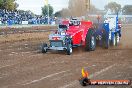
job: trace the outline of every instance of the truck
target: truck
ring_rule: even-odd
[[[67,21],[62,21],[61,24],[58,25],[58,27],[57,31],[54,32],[49,35],[49,45],[45,43],[42,44],[42,53],[45,53],[50,50],[65,51],[66,51],[67,55],[71,55],[73,52],[73,48],[82,46],[87,51],[94,51],[96,49],[96,45],[98,44],[103,47],[107,49],[111,46],[109,45],[117,46],[119,43],[121,35],[121,26],[119,29],[118,16],[114,17],[106,17],[106,19],[102,22],[94,23],[91,21],[86,21],[74,18],[71,19]]]

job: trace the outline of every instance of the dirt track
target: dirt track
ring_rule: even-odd
[[[42,42],[42,39],[26,41],[13,42],[9,43],[1,43],[0,46],[0,88],[82,88],[79,83],[78,80],[81,76],[81,68],[83,67],[89,71],[90,77],[92,79],[132,79],[132,43],[131,39],[132,33],[132,25],[124,25],[122,31],[123,34],[122,37],[120,45],[117,47],[111,47],[110,49],[106,50],[99,47],[93,52],[87,52],[85,51],[81,48],[76,48],[73,50],[73,54],[69,56],[64,53],[66,52],[49,52],[45,54],[40,53],[40,46]],[[85,88],[132,88],[131,84],[128,86],[89,86]],[[45,36],[44,41],[48,41],[48,33],[47,33],[43,36]]]

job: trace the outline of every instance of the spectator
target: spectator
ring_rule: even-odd
[[[2,24],[21,24],[23,20],[24,21],[28,21],[29,24],[48,24],[48,18],[46,15],[46,17],[35,15],[34,15],[29,11],[25,11],[21,10],[17,11],[18,10],[13,11],[9,11],[4,9],[0,9],[0,17],[1,19],[0,20]],[[55,20],[53,18],[49,18],[50,25],[51,24],[53,24],[51,23]]]

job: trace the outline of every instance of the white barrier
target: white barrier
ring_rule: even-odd
[[[51,25],[55,25],[55,21],[54,20],[51,24]]]
[[[22,21],[23,26],[24,25],[27,25],[28,23],[28,21]]]

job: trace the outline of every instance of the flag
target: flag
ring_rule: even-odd
[[[45,5],[48,5],[48,0],[44,0]]]
[[[108,3],[116,1],[114,0],[108,0]]]

